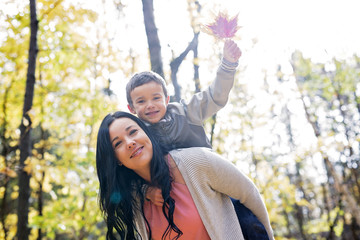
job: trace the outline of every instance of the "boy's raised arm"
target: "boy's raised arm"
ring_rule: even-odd
[[[241,50],[233,40],[227,39],[224,44],[223,52],[223,56],[220,67],[217,71],[215,79],[209,87],[204,90],[200,92],[195,94],[188,102],[182,101],[185,110],[188,118],[192,123],[200,125],[208,118],[225,106],[228,100],[228,96],[230,91],[233,86],[236,69],[238,65],[238,61],[241,56]]]

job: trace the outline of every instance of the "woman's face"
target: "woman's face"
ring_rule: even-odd
[[[119,163],[130,169],[134,170],[135,172],[146,180],[150,177],[150,163],[153,155],[153,151],[152,144],[149,138],[139,125],[130,118],[122,117],[124,118],[119,118],[113,121],[109,128],[110,140],[116,156],[119,161]]]

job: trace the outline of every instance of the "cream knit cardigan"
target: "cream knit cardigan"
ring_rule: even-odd
[[[212,240],[240,240],[244,239],[232,202],[228,196],[238,200],[253,212],[265,227],[270,239],[274,239],[272,229],[270,225],[269,218],[265,205],[258,190],[252,181],[240,171],[233,164],[211,150],[207,148],[200,148],[194,147],[174,150],[169,153],[175,161],[184,179],[198,210],[200,216],[209,235]],[[147,240],[148,236],[144,220],[140,212],[135,213],[137,228],[143,240]]]

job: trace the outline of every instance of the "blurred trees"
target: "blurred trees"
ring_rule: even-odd
[[[321,197],[324,204],[319,206],[326,217],[329,228],[328,239],[335,239],[335,227],[341,225],[345,230],[342,234],[343,239],[351,239],[359,236],[360,216],[359,167],[360,159],[359,146],[360,134],[359,113],[360,69],[359,57],[355,56],[347,61],[340,61],[334,58],[332,62],[324,64],[314,64],[308,59],[304,59],[300,52],[295,52],[292,59],[292,63],[301,100],[303,104],[306,118],[312,128],[317,139],[317,146],[314,150],[321,158],[326,175],[326,181],[322,182],[323,193]]]
[[[116,106],[110,91],[105,91],[109,82],[102,72],[114,71],[112,63],[118,61],[118,57],[104,39],[109,39],[99,29],[104,26],[94,25],[97,16],[95,12],[82,9],[81,6],[67,4],[63,1],[52,2],[46,1],[37,1],[37,10],[39,23],[38,38],[38,55],[36,62],[34,98],[31,110],[26,112],[29,116],[33,129],[30,142],[32,150],[25,162],[23,168],[30,178],[29,225],[32,237],[47,238],[85,239],[102,235],[99,229],[102,219],[97,207],[97,186],[94,159],[95,123]],[[18,9],[13,13],[2,12],[1,20],[6,28],[1,31],[6,34],[1,43],[1,115],[1,159],[0,164],[1,176],[1,225],[0,238],[12,239],[16,232],[16,203],[20,192],[17,186],[20,154],[19,147],[20,133],[18,129],[20,125],[26,83],[27,53],[29,46],[30,27],[29,6],[24,3],[12,3],[7,7]],[[96,37],[87,40],[92,31]]]
[[[290,62],[291,71],[283,71],[280,65],[273,75],[264,71],[263,85],[254,95],[249,91],[246,84],[239,82],[235,85],[230,106],[230,117],[223,116],[219,119],[216,142],[217,150],[227,154],[231,160],[237,157],[237,164],[253,178],[265,198],[277,239],[359,239],[360,227],[358,220],[360,207],[359,190],[359,117],[360,64],[358,56],[343,60],[334,59],[325,63],[315,63],[305,57],[299,52],[294,52]],[[229,120],[233,126],[226,124]]]
[[[212,81],[221,56],[222,43],[210,40],[210,46],[204,52],[202,46],[209,43],[203,40],[198,28],[203,7],[209,8],[207,1],[186,1],[189,18],[188,39],[177,49],[159,34],[158,40],[161,50],[152,48],[150,42],[146,45],[146,29],[141,25],[141,44],[126,46],[125,40],[133,37],[121,34],[131,32],[133,27],[128,10],[135,4],[124,1],[103,1],[94,8],[82,2],[37,0],[37,13],[39,24],[33,105],[28,113],[32,128],[30,143],[32,150],[20,169],[20,129],[26,85],[30,34],[30,12],[28,3],[9,2],[8,9],[0,9],[0,148],[0,239],[14,239],[17,229],[17,201],[19,197],[19,174],[23,168],[30,177],[29,216],[30,239],[104,239],[105,227],[97,203],[97,179],[95,167],[95,151],[97,126],[106,114],[119,109],[119,103],[114,92],[119,85],[122,89],[131,74],[138,71],[144,58],[152,66],[152,59],[161,65],[164,77],[172,80],[175,98],[185,98],[205,87]],[[216,126],[210,119],[206,126],[215,150],[232,161],[253,179],[264,197],[270,216],[276,239],[359,239],[360,173],[359,167],[360,69],[360,59],[357,55],[349,59],[333,59],[325,63],[316,63],[306,58],[299,52],[294,52],[287,66],[279,65],[278,69],[264,71],[261,85],[255,92],[251,84],[255,80],[248,76],[246,62],[242,61],[228,105],[216,116]],[[152,10],[155,28],[162,29],[157,22],[160,10],[155,3]],[[136,3],[137,13],[145,15],[140,3]],[[239,45],[245,54],[251,54],[251,49],[244,49],[240,40]],[[153,49],[164,56],[151,58]],[[151,49],[147,52],[141,52],[142,45]],[[189,52],[193,52],[193,58],[189,57]],[[165,54],[171,51],[170,58]],[[190,76],[190,83],[185,81]]]

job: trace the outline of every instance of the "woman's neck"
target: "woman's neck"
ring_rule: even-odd
[[[150,183],[151,183],[151,180],[150,167],[149,168],[138,170],[134,170],[134,172],[146,181]]]

